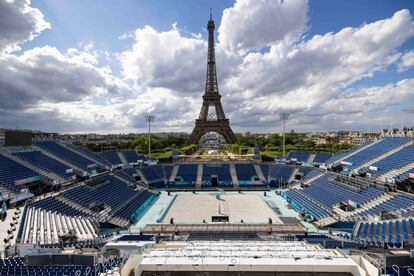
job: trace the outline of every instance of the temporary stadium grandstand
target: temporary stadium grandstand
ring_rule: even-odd
[[[197,265],[208,272],[194,256],[215,266],[218,271],[232,268],[247,272],[260,266],[265,270],[275,268],[271,264],[277,263],[281,273],[294,263],[298,273],[313,269],[313,275],[327,271],[349,275],[366,275],[357,258],[365,258],[370,250],[404,250],[414,246],[414,195],[409,191],[414,178],[413,139],[405,137],[386,137],[333,156],[329,153],[296,151],[290,152],[285,162],[235,161],[190,161],[156,164],[134,150],[93,152],[85,148],[61,141],[49,140],[34,141],[33,145],[20,148],[0,148],[0,196],[8,209],[2,236],[4,253],[1,269],[2,273],[38,275],[42,274],[116,270],[126,272],[138,269],[144,274],[178,270],[175,265],[183,260],[181,254],[187,258],[190,271]],[[52,260],[67,250],[87,250],[97,255],[106,250],[124,250],[131,258],[121,259],[121,255],[114,253],[112,265],[109,260],[90,262],[85,266],[72,257],[64,267]],[[368,258],[372,269],[392,271],[392,266],[385,264],[388,254],[383,253],[378,259]],[[48,262],[37,263],[29,256],[47,249]],[[337,247],[346,248],[353,258],[348,258]],[[409,265],[399,262],[399,270],[406,271]],[[135,254],[140,257],[140,262],[130,262]],[[230,252],[214,249],[218,247],[231,248]],[[174,250],[175,258],[164,256]],[[12,210],[17,207],[21,210],[13,215]],[[172,266],[164,265],[167,259]]]

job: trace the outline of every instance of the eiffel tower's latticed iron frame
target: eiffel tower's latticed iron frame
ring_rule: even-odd
[[[208,42],[207,70],[205,92],[203,96],[203,104],[198,118],[195,123],[195,127],[188,140],[188,144],[197,144],[203,135],[209,132],[216,132],[223,136],[227,143],[231,143],[232,144],[236,142],[236,137],[231,128],[229,123],[229,119],[226,118],[221,102],[221,95],[219,94],[216,70],[215,54],[214,35],[215,25],[212,19],[211,10],[210,11],[210,20],[208,21],[207,28],[209,33]],[[209,113],[209,107],[214,107],[216,112],[213,116]]]

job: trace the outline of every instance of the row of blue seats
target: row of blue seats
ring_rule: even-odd
[[[123,207],[114,213],[114,216],[120,217],[125,219],[127,220],[131,220],[132,215],[136,212],[136,210],[146,202],[153,194],[150,192],[146,190],[142,190],[142,191],[134,195],[134,197],[130,200],[129,200],[127,205]]]
[[[403,242],[414,242],[414,218],[406,218],[399,220],[382,221],[376,222],[360,222],[355,225],[353,232],[355,234],[353,237],[354,240],[366,241],[378,243],[386,242],[389,243],[401,244]]]
[[[26,152],[21,152],[15,153],[15,155],[24,160],[38,167],[43,170],[52,172],[62,177],[67,178],[74,174],[66,171],[73,169],[72,168],[46,155],[39,151],[28,151]]]
[[[105,273],[117,267],[122,263],[123,259],[118,257],[104,263],[101,263],[94,266],[68,265],[49,265],[27,266],[24,262],[24,258],[17,258],[4,259],[0,259],[0,275],[28,275],[32,276],[43,275],[98,275],[101,273]]]
[[[95,160],[96,163],[99,163],[105,166],[110,166],[110,163],[100,155],[84,147],[78,146],[71,144],[68,143],[67,146],[75,150],[76,151],[81,153],[87,156],[93,160]]]
[[[312,216],[316,219],[319,220],[326,217],[330,216],[331,212],[327,209],[318,204],[310,199],[306,196],[299,190],[295,189],[292,189],[285,192],[286,197],[288,202],[294,207],[300,211],[304,212],[311,215]]]
[[[313,161],[313,163],[317,163],[319,164],[326,163],[332,156],[332,154],[330,153],[321,152],[317,152],[315,155],[315,157]]]
[[[303,191],[307,196],[312,198],[323,205],[329,209],[334,205],[343,202],[347,202],[350,200],[359,205],[362,205],[378,197],[384,193],[384,192],[378,189],[371,187],[369,187],[359,192],[349,189],[341,185],[337,184],[333,178],[333,174],[325,174],[319,178],[315,179],[307,189],[306,187]]]
[[[177,173],[177,175],[175,175],[183,180],[183,182],[191,182],[189,183],[195,182],[197,178],[198,166],[197,164],[180,164]]]
[[[382,175],[392,170],[396,169],[401,168],[412,163],[414,163],[414,147],[406,147],[402,149],[379,161],[374,163],[370,166],[375,167],[378,169],[375,171],[370,171],[370,175],[377,177]],[[368,171],[368,168],[365,168],[365,171]]]
[[[89,216],[88,214],[72,207],[61,201],[57,200],[56,199],[52,197],[47,197],[49,198],[42,199],[31,203],[27,206],[38,208],[36,209],[42,209],[48,211],[59,213],[68,216],[80,216],[85,217]]]
[[[361,217],[378,215],[382,212],[384,211],[389,212],[394,212],[401,209],[406,209],[411,207],[414,206],[414,198],[400,194],[397,195],[367,210],[365,210],[357,214],[357,215]]]
[[[48,152],[68,162],[85,170],[89,170],[91,165],[97,164],[95,162],[65,147],[54,141],[37,141],[39,142],[34,142],[35,145]]]
[[[153,236],[155,235],[144,235],[132,234],[130,235],[124,235],[118,238],[117,241],[153,241],[155,237]]]
[[[386,137],[380,141],[357,153],[344,160],[350,163],[354,166],[358,166],[385,153],[398,147],[413,139],[409,137]]]
[[[253,164],[251,163],[245,163],[237,164],[236,162],[235,167],[235,168],[238,180],[241,181],[251,181],[254,176],[257,176],[257,173],[255,168]]]
[[[307,162],[310,156],[310,154],[309,152],[301,151],[290,151],[287,156],[286,159],[289,160],[295,160],[301,162]]]
[[[218,184],[218,186],[226,187],[231,186],[233,185],[231,176],[230,172],[230,168],[229,164],[225,164],[209,165],[203,164],[202,186],[211,186],[211,176],[213,175],[217,176]]]
[[[16,180],[21,180],[34,177],[40,177],[44,178],[36,172],[29,168],[28,168],[21,164],[7,157],[0,154],[0,182],[3,186],[12,191],[16,193],[20,191],[23,186],[16,185]]]
[[[92,206],[95,204],[103,203],[110,206],[113,209],[115,209],[135,195],[136,191],[128,187],[127,183],[118,179],[113,176],[106,176],[107,183],[99,184],[99,188],[92,188],[88,186],[79,186],[63,192],[62,195],[78,203],[87,208]]]
[[[115,166],[118,165],[122,164],[122,162],[117,152],[115,151],[103,151],[101,154],[102,158],[103,158],[113,165]]]

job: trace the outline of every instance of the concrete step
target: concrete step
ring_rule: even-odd
[[[314,159],[315,159],[316,153],[311,153],[307,161],[305,162],[309,163],[313,163]]]
[[[288,183],[289,183],[294,180],[295,175],[299,172],[299,167],[295,167],[295,168],[292,173],[290,177],[289,178]]]
[[[236,169],[234,164],[230,164],[230,172],[234,188],[237,189],[239,188],[239,183],[238,181]]]
[[[129,164],[123,153],[121,151],[117,151],[117,154],[122,162],[123,165],[127,165]]]
[[[267,179],[264,175],[262,171],[260,166],[258,164],[254,164],[255,169],[256,173],[256,174],[260,179],[261,180],[266,181],[264,180],[268,180]]]
[[[175,164],[177,165],[174,165],[169,181],[173,182],[175,179],[176,178],[179,167],[179,165]]]
[[[198,164],[197,171],[197,176],[196,181],[195,188],[200,189],[201,189],[201,185],[203,173],[203,166],[202,164]]]

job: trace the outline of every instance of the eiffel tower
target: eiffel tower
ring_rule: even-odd
[[[215,25],[212,19],[211,10],[210,8],[210,20],[208,21],[207,28],[209,33],[208,44],[207,69],[205,92],[203,96],[203,104],[198,118],[195,123],[195,127],[188,140],[188,144],[197,144],[203,135],[209,132],[216,132],[223,136],[227,143],[231,143],[232,144],[236,142],[236,137],[231,128],[229,123],[229,119],[226,118],[221,102],[221,95],[219,94],[216,70],[214,36]],[[210,109],[215,108],[215,113]]]

